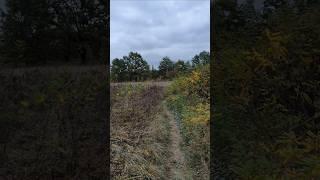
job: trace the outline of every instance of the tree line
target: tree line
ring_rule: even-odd
[[[102,57],[105,57],[107,40],[108,10],[106,1],[102,0],[45,0],[26,0],[22,1],[18,0],[6,0],[6,7],[1,9],[0,20],[0,64],[23,65],[29,66],[55,63],[78,63],[85,64],[93,61],[98,62],[107,61]]]
[[[191,61],[178,60],[176,61],[171,60],[168,56],[163,57],[159,65],[157,70],[152,66],[150,70],[150,66],[144,58],[137,52],[129,52],[128,56],[124,56],[120,59],[116,58],[112,60],[111,71],[111,77],[112,81],[118,82],[129,81],[141,81],[149,79],[171,79],[180,75],[185,74],[190,72],[197,67],[209,64],[210,60],[210,55],[208,51],[203,51],[193,57]]]

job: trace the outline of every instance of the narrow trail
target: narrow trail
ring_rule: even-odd
[[[164,107],[164,109],[165,117],[168,119],[170,127],[171,127],[170,132],[170,137],[169,152],[172,156],[169,161],[168,167],[170,169],[168,178],[174,180],[183,180],[190,179],[189,173],[188,172],[186,163],[183,151],[181,149],[182,138],[180,132],[180,130],[176,121],[173,114],[169,111],[167,107]]]

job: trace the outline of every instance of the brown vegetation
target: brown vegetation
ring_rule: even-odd
[[[166,119],[158,115],[157,112],[162,111],[161,103],[163,98],[164,88],[160,86],[149,85],[115,84],[111,86],[111,142],[111,179],[125,179],[129,178],[140,179],[150,178],[155,179],[160,178],[164,179],[167,174],[168,167],[166,167],[166,162],[169,156],[167,152],[169,137],[169,126]]]

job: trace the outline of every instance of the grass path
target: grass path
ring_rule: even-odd
[[[170,141],[169,148],[168,150],[171,155],[168,166],[169,168],[169,173],[168,178],[174,180],[182,180],[191,179],[190,176],[186,163],[184,154],[182,150],[180,145],[183,141],[180,133],[180,130],[174,117],[172,113],[170,112],[166,106],[165,106],[163,110],[164,115],[167,119],[169,123],[170,127]]]
[[[180,180],[185,180],[192,179],[191,170],[187,165],[185,156],[181,146],[183,140],[176,120],[174,116],[167,106],[163,93],[170,82],[149,82],[145,83],[130,83],[127,88],[128,83],[114,83],[110,86],[113,88],[112,114],[112,145],[113,179],[157,179]],[[143,84],[143,89],[139,89],[135,85]],[[137,132],[143,133],[140,136]],[[132,95],[132,92],[137,93]],[[123,141],[128,139],[128,142]],[[128,92],[131,92],[130,96]]]

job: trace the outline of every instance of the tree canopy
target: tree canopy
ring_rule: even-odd
[[[146,80],[148,77],[150,68],[146,60],[144,60],[140,54],[136,52],[130,52],[128,56],[123,56],[122,60],[117,58],[112,61],[111,71],[112,79],[116,81],[131,81]]]
[[[20,65],[29,65],[53,63],[68,62],[73,60],[81,62],[82,64],[93,61],[103,63],[103,53],[106,42],[106,35],[107,13],[104,1],[76,0],[50,0],[46,1],[40,0],[27,0],[23,1],[15,0],[6,0],[6,10],[2,11],[1,18],[2,25],[0,30],[3,41],[0,48],[2,63]]]
[[[172,72],[174,68],[174,63],[170,58],[166,56],[167,57],[165,57],[160,61],[159,70],[160,75],[166,78],[168,78],[170,76],[170,72]]]
[[[128,56],[124,56],[120,59],[116,58],[112,60],[111,71],[111,77],[113,81],[119,81],[117,82],[126,81],[141,81],[149,79],[157,80],[161,79],[170,80],[178,76],[183,75],[190,72],[195,68],[202,65],[209,65],[210,56],[208,52],[203,51],[198,54],[201,63],[196,67],[192,67],[189,61],[180,60],[174,61],[167,56],[163,57],[159,64],[158,70],[153,67],[150,70],[150,66],[144,58],[137,52],[130,52]]]

